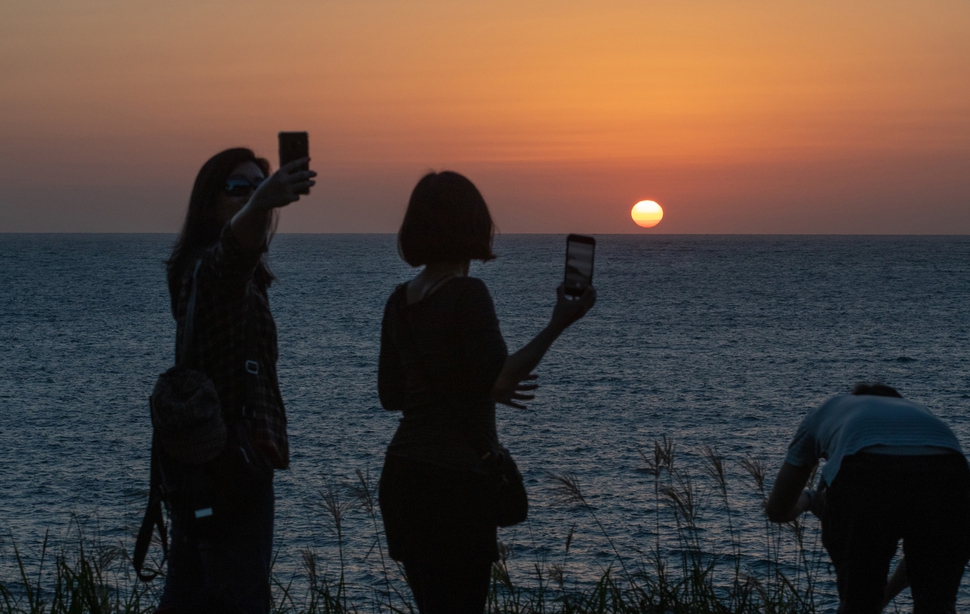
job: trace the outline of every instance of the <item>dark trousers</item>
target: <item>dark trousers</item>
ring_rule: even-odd
[[[484,611],[490,580],[491,563],[498,558],[493,492],[489,478],[469,471],[453,470],[390,455],[386,458],[381,477],[379,499],[390,556],[403,563],[420,614],[480,614]]]
[[[172,513],[172,542],[169,554],[166,582],[159,606],[159,610],[171,610],[179,614],[200,613],[267,614],[270,608],[270,585],[269,578],[273,544],[274,493],[271,479],[258,490],[253,492],[247,508],[232,522],[204,536],[194,536],[188,529],[190,520]]]
[[[837,576],[841,614],[864,614],[880,612],[891,560],[901,539],[916,614],[950,613],[955,611],[956,596],[965,566],[970,558],[970,470],[963,455],[895,456],[861,453],[845,458],[827,495],[822,521],[822,540],[831,557]]]
[[[441,559],[417,558],[403,561],[404,566],[419,614],[482,614],[485,608],[490,581],[491,561],[445,561]]]

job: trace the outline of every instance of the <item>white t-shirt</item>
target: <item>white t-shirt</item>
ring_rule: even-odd
[[[858,396],[846,394],[837,396],[807,414],[799,426],[789,447],[785,462],[798,467],[814,466],[821,459],[828,459],[822,470],[822,478],[827,485],[833,484],[843,458],[868,448],[867,452],[880,452],[880,447],[885,447],[884,452],[903,455],[931,454],[937,451],[951,450],[962,454],[961,446],[951,429],[922,405],[900,398],[865,395]]]

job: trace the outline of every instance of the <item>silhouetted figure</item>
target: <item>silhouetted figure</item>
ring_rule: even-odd
[[[382,407],[404,413],[397,431],[389,446],[380,482],[380,504],[391,556],[403,564],[421,614],[482,613],[489,588],[491,562],[498,560],[493,489],[482,456],[499,451],[495,422],[495,401],[519,408],[534,395],[534,369],[555,339],[594,305],[596,295],[592,286],[577,300],[567,300],[560,285],[550,324],[526,346],[509,357],[489,293],[483,281],[468,276],[470,260],[491,261],[493,224],[482,195],[468,179],[451,171],[426,175],[414,189],[398,237],[398,251],[409,265],[425,267],[415,278],[394,290],[386,305],[382,325],[378,385]]]
[[[273,277],[262,258],[271,239],[275,210],[299,199],[299,192],[313,185],[314,172],[297,170],[306,159],[296,160],[269,176],[269,163],[246,148],[225,150],[206,161],[195,181],[184,225],[167,265],[168,284],[180,341],[186,321],[193,278],[196,289],[193,334],[189,349],[192,365],[210,378],[217,390],[225,425],[238,436],[229,438],[237,447],[243,442],[257,458],[245,458],[259,472],[226,516],[212,519],[215,524],[201,532],[192,511],[166,500],[172,524],[172,543],[160,609],[181,612],[225,612],[266,613],[270,607],[269,571],[272,552],[274,503],[273,469],[285,469],[290,461],[284,408],[279,390],[275,365],[277,357],[276,330],[266,294]],[[204,470],[224,480],[235,474],[212,472],[213,467],[177,464],[163,453],[162,471],[175,488],[191,483]],[[232,490],[233,484],[215,484],[215,490]]]
[[[902,398],[893,388],[880,384],[860,384],[851,395],[838,395],[807,414],[798,428],[768,500],[765,511],[773,522],[786,522],[811,509],[822,521],[822,541],[830,555],[837,575],[841,614],[878,613],[909,582],[917,614],[954,612],[956,596],[964,569],[970,557],[970,470],[954,433],[925,407]],[[903,540],[904,564],[887,588],[887,574],[899,540]],[[821,471],[821,492],[802,490],[820,459],[828,460]]]

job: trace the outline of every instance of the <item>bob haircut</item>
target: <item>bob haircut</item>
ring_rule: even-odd
[[[448,170],[437,173],[429,173],[420,180],[412,192],[407,210],[398,234],[398,251],[403,260],[413,267],[438,263],[454,263],[472,260],[488,261],[495,258],[492,248],[494,225],[483,197],[472,182],[460,174]]]
[[[171,255],[166,262],[168,286],[174,315],[181,289],[182,279],[186,268],[197,260],[203,251],[218,241],[224,225],[216,211],[217,202],[225,187],[226,180],[239,165],[249,162],[256,164],[267,178],[270,174],[270,165],[267,160],[256,156],[252,150],[245,148],[233,148],[222,151],[210,158],[201,168],[194,182],[184,223]],[[267,288],[274,277],[261,259],[255,274],[256,281]],[[275,217],[270,226],[270,235],[275,225]]]
[[[852,390],[851,394],[857,396],[879,396],[886,397],[903,398],[901,394],[893,388],[887,385],[876,382],[871,383],[859,383]]]

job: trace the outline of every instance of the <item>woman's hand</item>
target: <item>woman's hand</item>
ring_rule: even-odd
[[[302,158],[290,162],[284,165],[263,182],[253,194],[249,203],[259,210],[267,210],[285,206],[298,200],[302,194],[306,194],[315,183],[313,179],[318,173],[311,170],[301,170],[303,166],[309,163],[309,158]]]
[[[230,222],[232,232],[243,246],[249,249],[258,249],[265,245],[267,238],[267,232],[271,219],[272,209],[285,206],[299,199],[301,191],[305,193],[316,183],[312,179],[318,173],[308,170],[300,170],[301,166],[308,163],[309,158],[302,158],[284,165],[261,184],[252,195],[249,200],[232,218]]]
[[[535,382],[539,375],[530,373],[526,369],[523,373],[516,365],[513,357],[509,357],[491,392],[491,397],[497,402],[519,409],[527,409],[521,401],[531,401],[536,396],[531,392],[539,387]]]
[[[594,287],[588,286],[577,299],[570,299],[566,297],[563,284],[557,288],[557,302],[552,313],[551,325],[560,333],[585,315],[596,302],[596,292]]]

